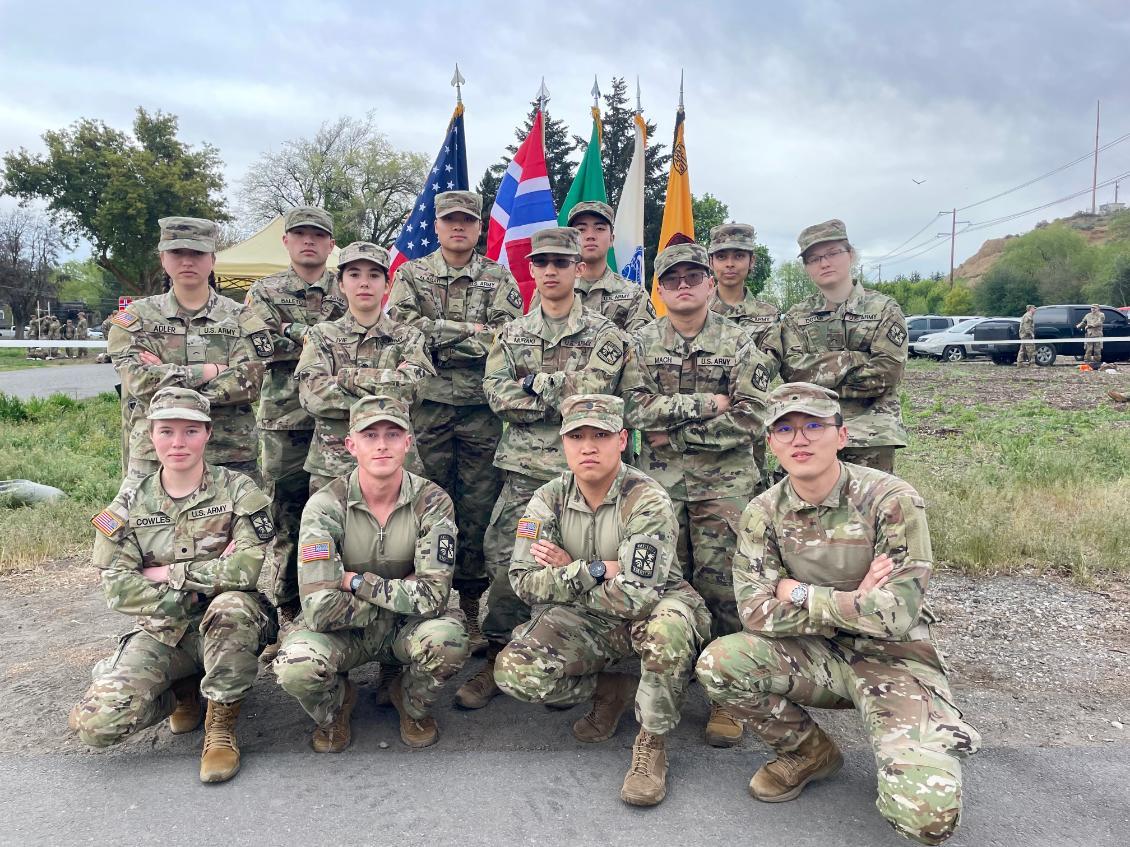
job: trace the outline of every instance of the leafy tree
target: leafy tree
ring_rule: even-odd
[[[155,248],[158,238],[158,218],[170,215],[185,215],[223,221],[228,219],[220,192],[224,187],[218,150],[206,143],[195,149],[177,138],[178,118],[159,111],[153,114],[138,108],[130,136],[98,120],[80,119],[67,129],[45,132],[42,137],[47,149],[46,155],[33,155],[24,148],[4,155],[3,192],[24,201],[43,200],[63,237],[81,236],[92,243],[96,263],[112,274],[126,293],[149,294],[160,290],[163,277]]]
[[[954,285],[946,294],[943,300],[942,314],[949,315],[969,315],[974,314],[975,305],[973,295],[969,288],[965,285],[955,281]]]
[[[774,270],[761,294],[765,300],[775,305],[783,312],[817,291],[799,259],[783,263]]]
[[[101,309],[104,301],[112,297],[114,289],[113,279],[92,257],[82,261],[73,260],[63,263],[53,275],[58,288],[58,296],[61,301],[80,301],[95,309]]]
[[[692,197],[692,206],[695,230],[694,237],[696,242],[705,246],[709,244],[709,233],[712,228],[726,222],[729,215],[729,207],[708,192],[701,197]]]
[[[998,263],[985,276],[975,290],[973,297],[977,313],[986,316],[1020,316],[1029,302],[1038,306],[1043,304],[1035,278]]]
[[[18,208],[0,217],[0,297],[10,305],[17,338],[23,338],[24,325],[36,314],[37,306],[46,306],[49,299],[54,296],[56,287],[54,276],[59,253],[66,244],[60,229],[46,216],[27,208]]]
[[[773,261],[768,249],[765,245],[755,242],[754,259],[754,265],[752,271],[747,279],[747,286],[754,295],[759,295],[764,291],[773,271]]]

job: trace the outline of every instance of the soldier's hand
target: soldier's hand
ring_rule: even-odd
[[[606,567],[605,581],[613,580],[621,571],[620,564],[617,560],[603,560]]]
[[[665,446],[670,444],[670,438],[666,432],[658,431],[645,432],[645,436],[650,446],[654,448]]]
[[[717,409],[716,415],[721,415],[726,413],[730,410],[731,406],[730,398],[726,395],[722,394],[715,394],[713,396]]]
[[[143,568],[141,571],[142,575],[148,580],[155,583],[168,583],[170,566],[155,566],[153,567]]]
[[[574,560],[565,550],[553,543],[545,540],[537,540],[531,546],[531,552],[536,562],[542,565],[554,567],[561,567],[569,564]]]
[[[161,359],[153,353],[146,351],[142,351],[139,357],[142,363],[144,364],[153,366],[162,364]]]
[[[785,577],[779,580],[775,590],[775,597],[780,602],[794,605],[790,595],[793,589],[800,584],[797,580]]]
[[[352,571],[346,571],[341,578],[341,585],[339,586],[346,594],[350,594],[354,593],[349,589],[349,583],[353,581],[353,577],[358,576]]]
[[[884,585],[889,579],[893,569],[894,561],[886,554],[882,554],[873,560],[867,573],[857,589],[861,593],[867,593]]]

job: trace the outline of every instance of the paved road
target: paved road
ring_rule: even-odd
[[[0,373],[0,392],[26,399],[36,396],[42,397],[60,393],[79,399],[95,396],[100,393],[113,390],[118,381],[116,372],[111,364],[67,365],[56,367],[39,367]]]

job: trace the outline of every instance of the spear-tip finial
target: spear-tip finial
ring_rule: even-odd
[[[640,84],[638,75],[637,74],[636,111],[638,113],[642,113],[642,109],[641,94]]]
[[[593,104],[594,108],[599,108],[599,99],[601,95],[596,75],[594,75],[594,83],[591,92],[590,92],[593,98]]]
[[[461,86],[467,81],[462,77],[458,65],[456,63],[454,75],[451,81],[451,85],[457,89],[457,102],[462,105],[461,90]]]
[[[681,68],[680,75],[680,79],[679,102],[678,107],[681,112],[684,108],[684,72]]]
[[[539,107],[543,112],[546,104],[550,98],[550,94],[545,84],[544,76],[542,77],[540,87],[537,96]]]

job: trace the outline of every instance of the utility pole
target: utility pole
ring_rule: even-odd
[[[1114,196],[1114,201],[1117,205],[1118,201],[1119,191],[1119,186],[1120,180],[1116,180],[1114,184],[1115,189]]]
[[[881,265],[880,263],[877,267],[878,275],[878,283],[881,284],[882,282],[881,269]]]
[[[951,241],[949,284],[952,289],[954,281],[955,257],[956,226],[958,222],[956,219],[956,208],[951,211],[951,231],[949,234]],[[944,237],[947,233],[938,233],[937,237]],[[960,223],[965,224],[970,223],[967,221],[961,221]],[[944,211],[938,213],[943,216]]]
[[[1096,212],[1097,171],[1098,165],[1099,139],[1100,113],[1101,101],[1096,101],[1096,121],[1095,146],[1093,170],[1092,199],[1091,213],[1093,216]]]

